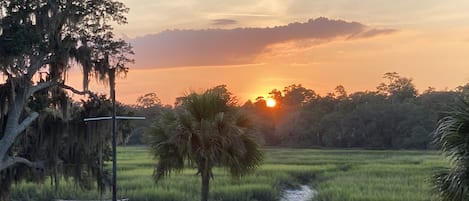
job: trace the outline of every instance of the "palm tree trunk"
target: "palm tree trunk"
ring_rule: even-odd
[[[208,201],[209,190],[210,176],[210,169],[206,163],[205,167],[204,167],[201,175],[202,179],[202,184],[201,197],[201,201]]]

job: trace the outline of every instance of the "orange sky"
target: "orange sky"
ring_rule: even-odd
[[[156,92],[164,104],[172,104],[175,98],[190,90],[198,90],[224,84],[243,102],[265,94],[274,88],[280,89],[291,84],[300,84],[321,94],[326,94],[340,84],[349,92],[375,89],[386,72],[397,72],[412,79],[421,92],[429,86],[439,89],[452,88],[469,82],[469,11],[469,1],[461,0],[438,1],[434,0],[411,1],[403,0],[390,1],[368,0],[358,1],[336,0],[311,1],[307,0],[286,1],[278,0],[252,2],[245,0],[230,0],[221,4],[211,0],[200,2],[193,0],[152,1],[148,0],[135,1],[125,0],[130,9],[129,24],[116,28],[116,33],[124,37],[135,46],[136,62],[125,79],[119,79],[117,85],[117,97],[119,101],[133,105],[137,97],[146,93]],[[79,69],[69,74],[69,84],[80,86]],[[92,89],[107,93],[107,88],[94,85]]]

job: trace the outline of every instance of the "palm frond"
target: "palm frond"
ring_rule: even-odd
[[[155,122],[151,129],[146,133],[151,150],[158,162],[154,174],[156,182],[173,171],[178,171],[184,168],[185,163],[194,164],[206,185],[208,185],[208,180],[213,177],[212,168],[217,166],[226,168],[230,172],[233,177],[237,178],[250,172],[260,165],[263,158],[263,153],[260,149],[258,141],[254,136],[255,130],[251,120],[245,113],[239,112],[237,108],[233,105],[233,99],[224,87],[220,86],[208,90],[201,94],[193,93],[179,99],[180,105],[174,109],[171,113],[165,114],[163,118],[159,122]]]
[[[449,158],[451,162],[449,169],[446,169],[439,172],[434,176],[434,182],[436,189],[440,192],[441,198],[445,201],[460,201],[469,199],[469,104],[463,100],[456,108],[445,117],[440,120],[438,126],[434,132],[434,142],[440,146],[443,154]]]

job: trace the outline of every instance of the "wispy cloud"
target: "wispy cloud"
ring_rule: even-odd
[[[371,29],[366,31],[360,32],[358,33],[350,36],[349,39],[358,38],[364,38],[373,37],[378,35],[389,34],[397,31],[394,29]]]
[[[237,21],[232,19],[215,19],[214,21],[213,19],[211,25],[221,26],[228,25],[232,25],[237,24]]]
[[[243,64],[249,64],[254,62],[256,57],[264,51],[267,47],[271,45],[285,42],[312,39],[325,42],[340,38],[347,39],[367,38],[394,32],[396,30],[390,29],[374,29],[357,22],[349,22],[341,20],[336,20],[320,17],[303,23],[295,22],[287,25],[263,28],[212,29],[200,30],[170,30],[159,33],[138,38],[131,41],[135,49],[136,57],[136,66],[141,67],[165,67],[188,66],[234,65]],[[222,19],[219,23],[223,24],[229,22]],[[318,43],[310,43],[313,45]]]
[[[218,15],[229,16],[234,16],[251,17],[270,17],[275,16],[271,14],[259,13],[221,13]],[[215,14],[217,13],[212,13]]]

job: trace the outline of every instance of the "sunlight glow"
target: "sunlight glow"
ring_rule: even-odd
[[[269,107],[275,107],[276,106],[276,102],[275,99],[271,98],[268,98],[266,101],[266,106]]]

